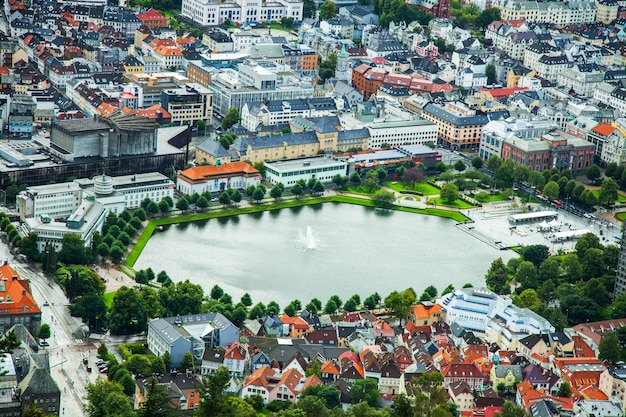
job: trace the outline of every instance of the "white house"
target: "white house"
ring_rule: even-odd
[[[260,184],[261,180],[261,175],[259,171],[246,162],[235,162],[224,164],[218,164],[214,166],[196,166],[180,172],[177,178],[177,190],[184,194],[202,193],[206,191],[211,192],[221,192],[229,188],[238,189],[244,189],[250,186],[256,186]]]
[[[344,160],[335,159],[324,156],[315,157],[286,160],[282,160],[270,162],[264,162],[266,179],[272,184],[276,184],[280,183],[287,187],[291,187],[298,181],[302,179],[306,181],[312,178],[314,178],[322,182],[331,182],[333,177],[337,175],[345,176],[347,172],[347,162]]]

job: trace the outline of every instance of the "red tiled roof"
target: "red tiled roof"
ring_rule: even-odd
[[[514,94],[515,92],[527,90],[527,88],[525,87],[512,87],[510,88],[496,88],[492,89],[486,88],[480,88],[479,90],[483,92],[487,92],[491,94],[492,97],[497,98],[506,97]]]
[[[4,283],[4,291],[0,290],[0,295],[3,299],[2,304],[2,309],[5,314],[25,314],[40,313],[41,311],[37,305],[30,291],[29,281],[20,278],[16,271],[7,265],[0,266],[0,278]]]
[[[143,13],[139,14],[136,15],[139,20],[144,21],[144,20],[155,21],[159,20],[163,21],[167,21],[167,20],[163,14],[153,8],[152,8],[147,11]]]

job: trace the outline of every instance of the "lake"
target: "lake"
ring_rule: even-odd
[[[484,285],[484,277],[492,261],[500,256],[505,261],[518,255],[509,251],[499,251],[457,229],[453,220],[430,216],[392,211],[385,211],[349,204],[328,203],[169,226],[151,238],[134,266],[136,270],[151,267],[157,273],[164,269],[175,282],[187,279],[202,286],[207,294],[216,283],[233,297],[235,304],[246,291],[251,295],[254,303],[276,301],[282,308],[296,297],[305,305],[315,296],[324,303],[335,293],[344,301],[357,292],[362,299],[377,291],[383,299],[392,291],[412,287],[420,295],[427,286],[433,285],[441,292],[449,283],[458,288],[469,282],[478,287]]]

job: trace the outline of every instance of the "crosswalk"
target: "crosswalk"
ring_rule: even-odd
[[[60,346],[58,347],[67,346],[77,346],[82,345],[85,343],[84,339],[78,338],[55,338],[54,341],[54,346]]]

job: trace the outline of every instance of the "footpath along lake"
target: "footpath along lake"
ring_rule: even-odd
[[[383,299],[392,291],[413,287],[419,296],[427,286],[433,285],[441,292],[449,283],[460,289],[466,282],[478,286],[484,285],[484,277],[492,261],[500,256],[505,262],[518,255],[510,251],[499,251],[456,228],[453,220],[431,216],[392,211],[384,211],[349,204],[327,203],[323,204],[169,226],[153,235],[134,266],[136,270],[152,267],[156,274],[164,269],[175,282],[187,279],[202,286],[207,294],[216,283],[232,296],[235,304],[246,291],[251,295],[254,303],[276,301],[282,308],[296,297],[305,305],[315,296],[325,303],[330,296],[336,294],[344,301],[357,292],[362,299],[377,291]]]

